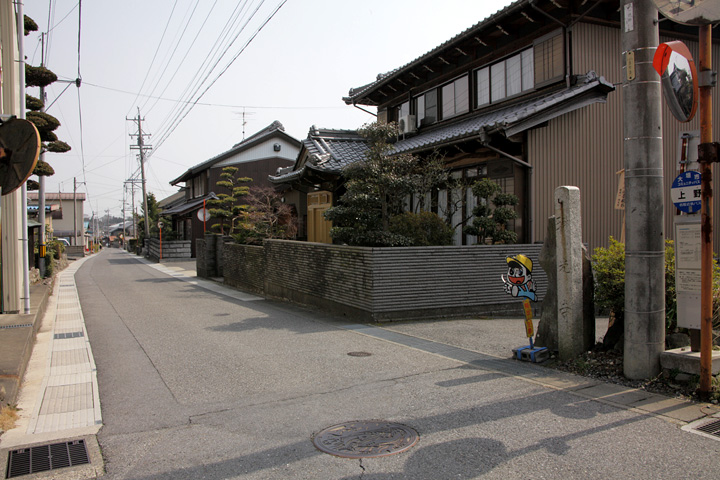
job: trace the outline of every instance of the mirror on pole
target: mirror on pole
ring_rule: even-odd
[[[653,0],[659,11],[666,17],[678,23],[689,25],[705,25],[716,22],[720,20],[720,3],[716,0]]]
[[[685,44],[679,41],[674,41],[658,45],[653,61],[653,66],[661,77],[662,88],[667,104],[675,118],[682,122],[688,122],[693,118],[697,110],[698,98],[697,71],[691,54]]]

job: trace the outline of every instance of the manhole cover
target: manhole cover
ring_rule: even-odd
[[[351,352],[347,353],[348,356],[359,357],[367,357],[372,355],[372,354],[368,352],[358,351],[356,352]]]
[[[314,437],[313,442],[318,449],[329,454],[346,458],[369,458],[386,456],[403,452],[409,449],[417,443],[419,436],[417,432],[411,428],[401,424],[379,421],[353,421],[332,426],[321,431]]]

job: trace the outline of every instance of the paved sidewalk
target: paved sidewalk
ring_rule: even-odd
[[[102,424],[102,420],[97,381],[96,368],[86,330],[74,278],[75,272],[90,256],[72,263],[57,276],[53,292],[39,331],[18,399],[20,417],[15,428],[4,433],[0,440],[0,446],[4,449],[32,443],[50,441],[71,436],[95,435]]]
[[[58,276],[21,389],[18,403],[21,415],[17,427],[0,436],[0,447],[5,451],[24,446],[80,437],[88,439],[92,459],[86,479],[102,472],[102,461],[95,437],[103,423],[99,400],[96,369],[77,292],[74,274],[90,256],[73,263]],[[554,389],[568,392],[579,397],[662,418],[681,426],[709,416],[720,416],[720,411],[716,406],[690,402],[539,367],[532,364],[510,360],[510,348],[496,345],[506,343],[506,338],[487,334],[478,335],[479,329],[490,328],[496,333],[503,329],[514,332],[522,322],[516,319],[468,320],[437,322],[410,322],[378,326],[340,321],[336,318],[317,312],[320,322],[324,318],[334,326],[376,339],[401,345]],[[213,281],[197,278],[191,262],[154,263],[133,255],[137,261],[174,278],[240,301],[257,302],[264,298],[233,289]],[[60,478],[62,471],[55,471],[56,478]],[[0,469],[5,461],[0,457]],[[287,309],[296,308],[288,304]]]

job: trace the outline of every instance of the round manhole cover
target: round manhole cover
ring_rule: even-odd
[[[359,357],[367,357],[372,355],[371,353],[362,351],[355,351],[353,352],[348,352],[347,354],[348,356]]]
[[[386,456],[403,452],[409,449],[417,443],[419,436],[417,432],[411,428],[401,424],[382,421],[353,421],[332,426],[325,429],[316,434],[313,440],[314,445],[320,450],[331,455],[347,458],[369,458]]]

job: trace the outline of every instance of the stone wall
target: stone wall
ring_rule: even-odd
[[[224,244],[225,284],[266,295],[320,308],[349,316],[376,321],[480,315],[521,315],[522,303],[519,299],[506,294],[501,276],[507,275],[506,257],[521,253],[534,260],[533,277],[539,299],[544,297],[547,284],[546,276],[538,261],[541,245],[510,245],[380,248],[352,247],[292,241],[267,240],[262,247]],[[537,311],[541,302],[533,304]]]
[[[229,243],[223,245],[223,274],[224,284],[237,288],[263,294],[265,287],[266,268],[265,263],[265,250],[263,246],[244,245]]]
[[[184,259],[191,259],[191,242],[188,240],[176,240],[172,241],[162,241],[162,260],[164,261]],[[147,257],[155,261],[160,261],[160,241],[156,238],[150,238],[146,243],[148,250]]]

